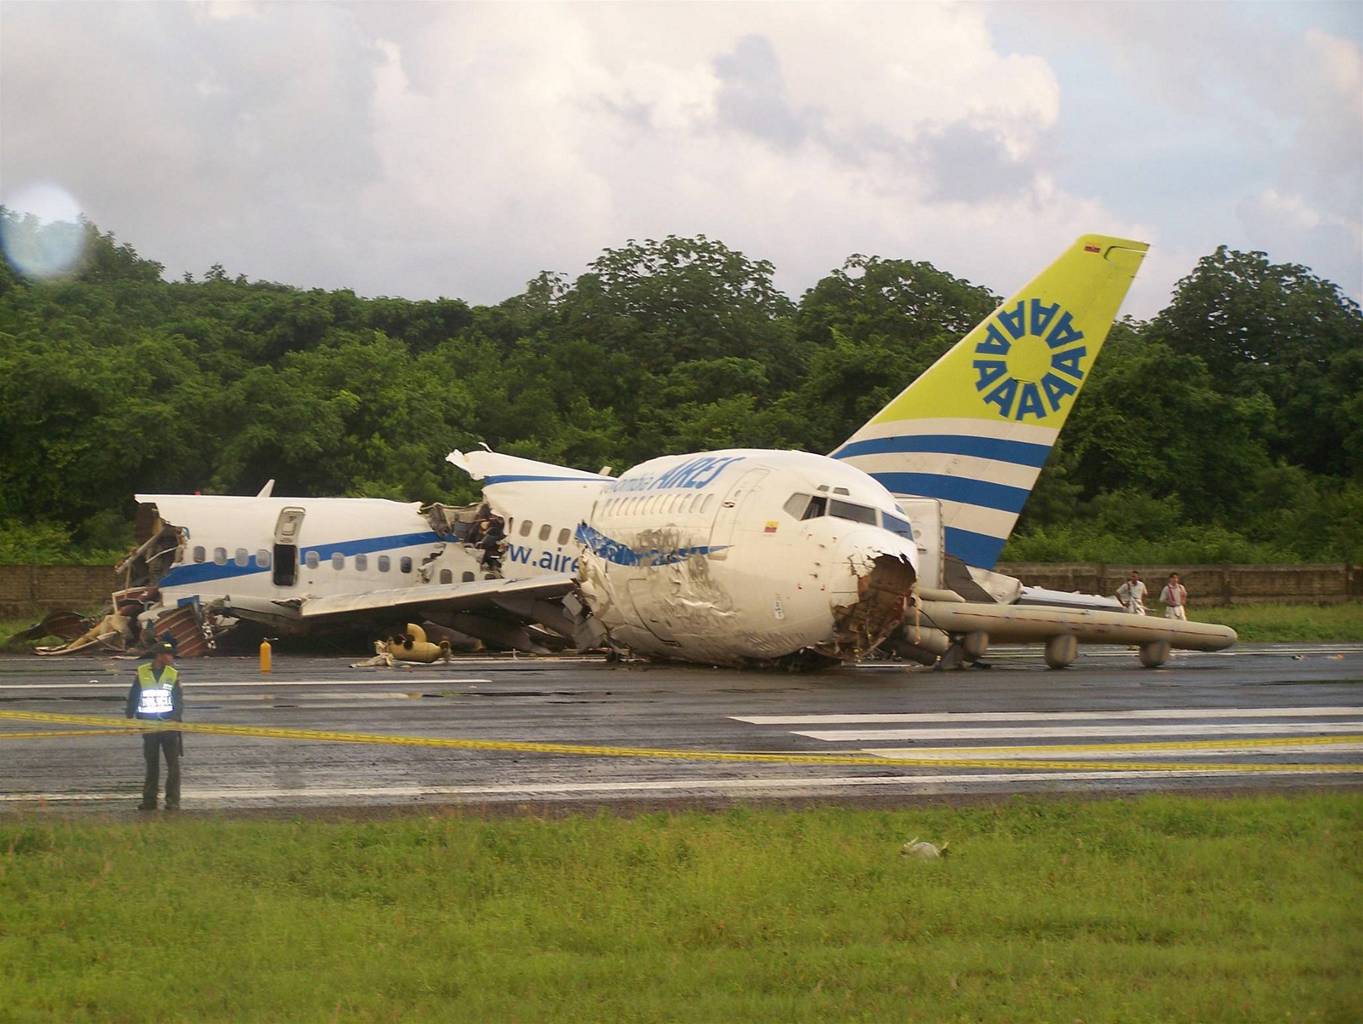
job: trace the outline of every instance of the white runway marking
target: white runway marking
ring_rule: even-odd
[[[188,805],[197,800],[255,800],[412,799],[426,797],[542,796],[627,793],[689,792],[815,792],[825,789],[888,786],[922,789],[1001,785],[1012,786],[1041,782],[1136,780],[1163,781],[1178,778],[1239,778],[1241,774],[1222,771],[1155,771],[1115,771],[953,774],[781,779],[707,779],[684,778],[633,782],[557,783],[519,785],[357,787],[205,789],[185,787],[182,795]],[[131,805],[137,793],[0,793],[0,803],[83,803],[100,802]],[[1253,777],[1312,774],[1298,770],[1269,770],[1253,772]]]
[[[1309,718],[1314,717],[1363,716],[1363,707],[1328,706],[1328,707],[1165,709],[1060,711],[1036,712],[972,712],[730,716],[733,720],[757,725],[841,725],[856,724],[1055,721],[1222,718]]]
[[[828,742],[894,741],[978,739],[1040,737],[1121,737],[1135,741],[1152,736],[1178,736],[1300,734],[1348,733],[1357,731],[1363,723],[1293,723],[1146,725],[942,729],[914,729],[795,731],[795,735]]]
[[[350,680],[243,680],[223,681],[209,680],[197,683],[191,675],[186,677],[184,684],[187,692],[205,692],[220,688],[274,688],[331,686],[335,687],[356,686],[372,687],[388,682],[397,686],[444,684],[491,684],[491,678],[409,678],[395,675],[391,680],[370,678]],[[0,690],[119,690],[126,692],[132,678],[130,673],[125,679],[111,678],[110,682],[0,684]]]

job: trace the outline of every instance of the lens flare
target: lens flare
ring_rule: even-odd
[[[57,278],[70,273],[79,267],[85,249],[86,227],[80,220],[81,209],[74,197],[58,185],[46,181],[25,186],[4,200],[5,214],[0,220],[0,246],[8,263],[23,276],[35,279]]]

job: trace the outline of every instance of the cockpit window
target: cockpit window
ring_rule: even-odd
[[[806,493],[795,493],[784,504],[784,510],[794,518],[802,520],[814,519],[825,515],[827,510],[827,499],[822,496],[812,496]]]
[[[876,511],[870,507],[834,499],[829,502],[829,514],[835,517],[871,525],[876,525]]]
[[[913,529],[909,522],[897,516],[882,511],[882,524],[884,528],[910,541],[914,539]]]

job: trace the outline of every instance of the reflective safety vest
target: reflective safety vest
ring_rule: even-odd
[[[137,708],[137,715],[167,715],[173,712],[173,689],[178,679],[178,672],[174,666],[166,666],[162,671],[159,682],[154,675],[153,666],[147,662],[138,667],[137,676],[140,689]]]

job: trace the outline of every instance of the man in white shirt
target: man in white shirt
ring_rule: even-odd
[[[1131,569],[1128,579],[1118,587],[1116,595],[1127,613],[1131,614],[1142,615],[1146,614],[1144,602],[1147,591],[1146,586],[1135,569]]]
[[[1187,590],[1180,582],[1179,573],[1170,573],[1167,583],[1162,590],[1159,599],[1165,606],[1165,618],[1187,620],[1186,608],[1187,596]]]

